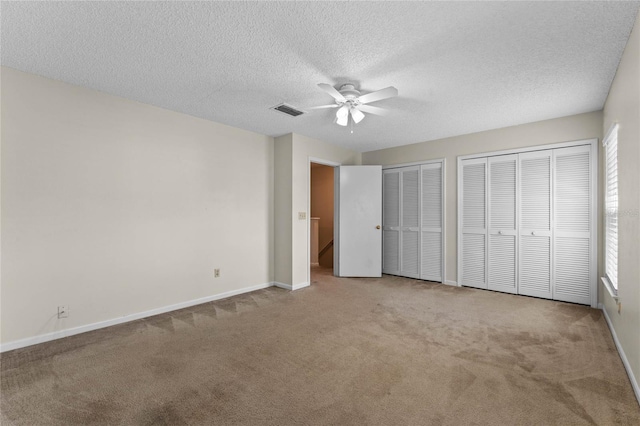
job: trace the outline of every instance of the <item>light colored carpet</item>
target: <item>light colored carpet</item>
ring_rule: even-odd
[[[640,424],[640,410],[601,312],[584,306],[386,276],[381,279],[336,279],[326,271],[315,271],[311,287],[294,292],[273,288],[7,353],[1,355],[2,425],[154,425],[323,425],[517,425]]]

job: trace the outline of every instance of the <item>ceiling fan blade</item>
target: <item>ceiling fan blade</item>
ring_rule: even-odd
[[[356,108],[355,108],[350,109],[350,110],[354,123],[358,124],[365,116],[360,110]]]
[[[386,88],[370,93],[360,96],[359,100],[361,104],[365,104],[397,96],[398,95],[398,91],[395,87],[391,86]]]
[[[382,108],[368,105],[359,105],[358,104],[357,109],[367,113],[384,116],[384,115],[388,115],[390,113],[388,111]]]
[[[324,83],[321,83],[317,85],[339,102],[346,102],[346,98],[332,86],[328,84]]]
[[[322,109],[335,108],[339,106],[338,104],[334,104],[330,105],[326,105],[313,107],[311,107],[305,109],[311,110]]]

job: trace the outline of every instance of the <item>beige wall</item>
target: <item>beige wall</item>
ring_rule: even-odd
[[[630,365],[637,383],[640,383],[640,156],[640,15],[638,15],[634,28],[625,50],[607,99],[604,110],[603,132],[607,132],[613,123],[619,123],[618,144],[619,219],[618,276],[621,309],[619,313],[615,302],[606,290],[602,291],[601,299]],[[604,177],[601,173],[600,183],[603,187]],[[604,158],[601,154],[601,164]]]
[[[273,184],[274,146],[272,138],[2,67],[2,206],[1,341],[5,343],[107,320],[273,281]],[[57,319],[57,305],[70,305],[70,316],[65,319]],[[221,278],[213,278],[213,268],[221,268]]]
[[[275,281],[290,285],[292,281],[292,223],[293,219],[292,212],[292,190],[293,186],[292,175],[293,134],[288,134],[274,139],[274,207],[275,231],[274,235]]]
[[[457,157],[463,155],[526,147],[594,138],[601,139],[602,129],[602,112],[594,112],[476,133],[382,150],[367,152],[362,155],[363,164],[375,164],[388,165],[444,158],[446,163],[445,188],[445,219],[446,263],[445,280],[451,282],[457,281],[457,172]]]
[[[311,217],[319,217],[319,250],[321,250],[329,243],[333,240],[334,204],[334,168],[329,166],[316,164],[311,167]],[[332,266],[333,260],[331,255],[333,250],[327,250],[324,256],[320,259],[320,263],[324,266]]]

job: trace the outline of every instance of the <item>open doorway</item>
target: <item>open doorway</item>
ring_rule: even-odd
[[[310,243],[309,251],[311,268],[333,271],[334,261],[334,168],[333,166],[312,162],[310,162],[310,235],[309,243]]]

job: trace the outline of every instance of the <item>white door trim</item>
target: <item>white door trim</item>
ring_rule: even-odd
[[[566,142],[532,146],[513,149],[478,153],[458,156],[458,165],[461,160],[493,156],[502,155],[521,153],[544,150],[577,146],[584,145],[592,145],[597,147],[598,138],[588,139]]]
[[[413,166],[418,166],[430,164],[435,163],[443,163],[447,160],[444,158],[438,158],[436,159],[426,160],[414,162],[396,164],[390,165],[386,165],[382,166],[383,171],[384,170],[389,169],[406,167]]]
[[[442,167],[442,197],[441,201],[442,205],[442,237],[442,244],[441,248],[442,252],[442,283],[446,283],[450,281],[446,279],[446,257],[447,259],[446,250],[446,238],[447,234],[446,228],[447,224],[446,219],[446,195],[447,191],[446,184],[447,181],[446,176],[447,169],[446,168],[446,158],[441,159]]]

